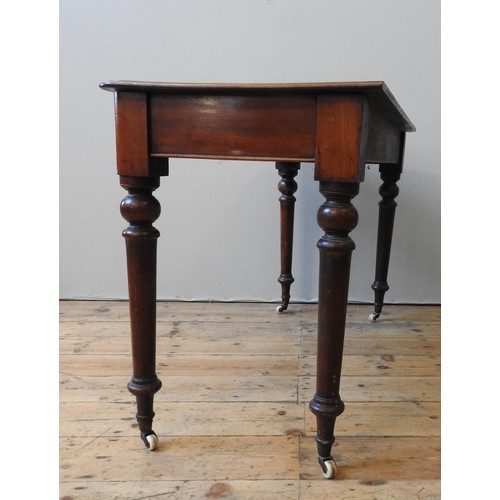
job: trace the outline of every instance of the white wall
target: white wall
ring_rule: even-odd
[[[121,79],[181,82],[302,82],[384,80],[418,129],[407,137],[406,160],[400,185],[387,302],[440,303],[440,3],[435,0],[90,0],[84,2],[60,0],[60,294],[62,298],[126,298],[126,273],[124,243],[120,234],[126,223],[119,214],[119,204],[125,194],[116,177],[113,96],[97,88],[100,81]],[[158,297],[168,299],[274,300],[279,298],[278,176],[272,163],[172,160],[169,177],[164,177],[156,195],[162,205],[162,215],[156,224],[162,235],[159,240]],[[303,163],[298,180],[293,299],[311,301],[317,297],[317,241],[321,234],[316,222],[316,212],[323,200],[313,179],[313,165]],[[379,177],[377,167],[370,168],[354,202],[360,214],[359,225],[351,234],[357,246],[353,255],[350,301],[372,301]]]

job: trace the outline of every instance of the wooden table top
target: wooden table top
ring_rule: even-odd
[[[250,95],[323,94],[336,94],[353,93],[366,95],[371,106],[389,118],[404,131],[409,132],[415,131],[415,127],[400,106],[385,83],[381,81],[351,82],[285,83],[191,83],[151,82],[120,80],[100,83],[100,87],[104,90],[116,92],[130,92],[153,93],[220,95]]]

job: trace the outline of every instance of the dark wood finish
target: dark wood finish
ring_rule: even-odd
[[[358,182],[363,180],[366,151],[366,140],[368,132],[368,107],[365,96],[360,95],[319,95],[318,100],[317,133],[317,147],[315,169],[315,179],[325,181]]]
[[[228,96],[164,95],[160,94],[151,96],[151,154],[156,156],[255,159],[276,159],[304,161],[313,161],[315,145],[316,101],[314,96],[306,95],[244,95]]]
[[[315,96],[329,94],[361,94],[367,97],[371,107],[375,109],[399,130],[407,132],[415,131],[415,128],[398,103],[384,82],[379,81],[367,82],[337,82],[315,83],[274,83],[270,84],[254,83],[231,84],[209,83],[180,83],[127,81],[123,80],[100,83],[100,87],[105,90],[116,92],[139,92],[151,94],[171,94],[207,96],[220,95],[284,95],[311,94]]]
[[[126,176],[159,176],[168,175],[168,158],[156,158],[150,155],[149,144],[150,139],[149,132],[149,113],[146,93],[119,92],[115,94],[116,124],[117,164],[118,175]]]
[[[364,163],[396,163],[399,154],[401,132],[413,131],[414,127],[383,82],[298,84],[179,84],[134,82],[121,81],[100,84],[102,89],[116,91],[117,149],[119,175],[168,175],[168,157],[173,157],[316,162],[316,178],[334,181],[362,181],[364,173]],[[336,164],[334,174],[322,171],[322,164],[329,164],[331,155]],[[351,146],[350,141],[357,145],[355,157],[351,158],[342,153]],[[352,120],[339,131],[335,127],[347,117]],[[334,120],[333,113],[343,115]],[[356,122],[362,116],[363,124]]]
[[[130,223],[123,233],[126,243],[129,292],[129,301],[132,343],[133,375],[128,385],[129,391],[137,397],[137,419],[142,438],[147,446],[147,435],[153,434],[152,423],[154,417],[153,404],[154,394],[162,387],[155,371],[156,337],[156,281],[157,239],[160,233],[152,224],[159,217],[161,209],[159,203],[151,194],[159,185],[159,177],[132,177],[120,176],[120,184],[130,193],[123,200],[120,207],[122,216]]]
[[[142,175],[149,172],[148,123],[146,94],[123,92],[116,94],[116,129],[117,159],[118,173],[121,175],[133,176]]]
[[[357,226],[358,214],[350,200],[358,194],[359,183],[320,182],[320,191],[326,200],[318,211],[318,223],[325,233],[318,243],[320,258],[318,306],[318,318],[316,394],[310,403],[310,409],[317,417],[317,444],[320,464],[331,459],[331,449],[334,442],[334,426],[336,418],[344,411],[344,405],[340,396],[340,386],[346,315],[351,256],[355,244],[348,234]]]
[[[369,109],[369,131],[366,144],[366,162],[371,163],[378,164],[382,162],[393,164],[400,164],[401,158],[401,152],[404,147],[404,136],[398,128],[393,125],[372,107]]]
[[[127,248],[133,361],[134,373],[128,389],[137,396],[139,429],[146,444],[152,431],[153,395],[162,386],[155,373],[156,242],[159,233],[152,225],[160,212],[160,206],[151,193],[159,186],[159,176],[168,175],[168,158],[172,156],[274,160],[283,179],[280,184],[282,223],[282,275],[279,280],[284,286],[284,303],[288,300],[291,271],[294,193],[296,188],[294,178],[300,161],[315,161],[315,177],[326,200],[318,211],[318,223],[325,233],[318,243],[320,255],[318,314],[318,361],[316,393],[309,406],[318,419],[317,442],[320,465],[327,477],[332,477],[331,447],[334,441],[334,424],[344,407],[339,394],[351,254],[355,246],[348,233],[357,225],[357,213],[351,202],[363,180],[365,163],[380,163],[385,186],[382,190],[384,213],[379,234],[380,260],[388,262],[392,229],[388,208],[394,205],[394,172],[401,171],[405,133],[415,129],[383,82],[275,84],[181,84],[120,81],[100,84],[103,89],[115,92],[118,172],[123,186],[129,193],[122,204],[122,214],[130,224],[124,232]]]
[[[282,288],[282,303],[278,307],[278,312],[283,312],[287,310],[290,299],[290,288],[294,280],[292,273],[293,240],[294,218],[294,208],[296,199],[294,195],[297,189],[297,184],[295,178],[300,168],[300,163],[277,162],[276,167],[281,178],[278,185],[281,195],[279,199],[280,203],[280,249],[281,273],[278,280]]]
[[[375,280],[371,286],[375,295],[374,306],[374,310],[370,317],[372,321],[378,319],[382,311],[385,294],[389,288],[387,280],[395,215],[397,205],[395,198],[399,193],[399,189],[396,183],[400,178],[401,170],[399,165],[394,165],[382,164],[379,168],[381,178],[383,182],[379,190],[382,199],[379,203],[379,213],[377,243]]]

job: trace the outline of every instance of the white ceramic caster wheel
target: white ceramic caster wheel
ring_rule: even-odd
[[[277,311],[277,312],[281,314],[282,313],[286,310],[285,309],[283,305],[279,305],[279,307],[278,305],[276,309]]]
[[[158,446],[159,441],[157,435],[155,434],[150,434],[146,436],[147,445],[149,450],[152,451],[154,451]]]
[[[334,461],[332,460],[328,460],[323,462],[324,469],[322,466],[323,474],[324,478],[329,479],[331,479],[335,477],[337,471],[337,467]]]
[[[374,312],[369,315],[369,321],[373,323],[374,322],[379,318],[380,314]]]

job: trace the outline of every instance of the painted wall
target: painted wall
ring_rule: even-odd
[[[417,133],[407,135],[405,170],[400,183],[387,301],[403,303],[440,303],[440,3],[435,0],[209,0],[61,0],[60,5],[60,297],[65,298],[123,298],[127,296],[125,254],[121,231],[126,225],[119,213],[119,203],[125,195],[116,175],[113,95],[98,88],[99,82],[119,79],[182,82],[303,82],[384,80],[417,128]],[[169,177],[164,177],[156,195],[162,205],[162,215],[155,225],[163,235],[159,238],[158,297],[163,299],[272,300],[279,299],[279,232],[278,175],[272,163],[172,159]],[[313,301],[317,296],[318,240],[321,234],[316,222],[316,212],[323,200],[313,179],[313,164],[303,164],[298,177],[299,189],[297,193],[292,300]],[[357,247],[353,254],[350,295],[352,301],[372,301],[379,178],[377,166],[370,167],[354,203],[360,214],[359,226],[351,233]]]

